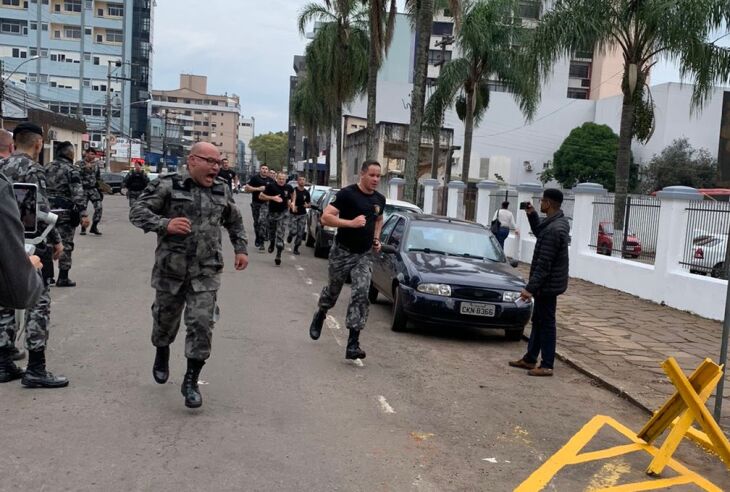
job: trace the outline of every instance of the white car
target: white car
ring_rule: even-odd
[[[696,231],[692,242],[689,261],[690,265],[690,272],[704,275],[709,274],[714,278],[725,278],[725,257],[728,244],[728,234],[723,234],[709,233],[701,231]]]
[[[410,212],[419,214],[423,213],[422,209],[415,205],[409,202],[405,201],[398,200],[394,200],[387,198],[383,218],[384,222],[387,221],[391,214],[395,212]]]

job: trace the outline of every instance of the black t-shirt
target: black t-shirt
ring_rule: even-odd
[[[218,175],[218,177],[224,180],[228,185],[231,190],[233,185],[233,180],[235,177],[235,172],[231,169],[220,169]]]
[[[267,177],[262,177],[258,174],[250,178],[248,185],[252,187],[257,188],[263,186],[267,186],[274,181]],[[259,198],[260,192],[256,191],[252,192],[252,196],[253,202],[258,203],[266,203]]]
[[[377,218],[383,214],[386,202],[385,196],[377,191],[369,195],[362,192],[356,183],[346,187],[337,192],[330,204],[339,210],[339,218],[347,220],[351,220],[361,215],[366,217],[366,225],[362,228],[339,228],[336,237],[337,242],[353,253],[364,253],[372,248],[375,231],[375,223]]]
[[[295,203],[296,211],[292,214],[297,215],[302,215],[306,214],[305,204],[311,204],[311,195],[307,189],[301,190],[298,188],[294,189],[296,197]]]
[[[275,182],[270,182],[267,186],[264,194],[270,197],[279,196],[283,199],[281,203],[273,201],[269,201],[269,212],[274,213],[287,211],[289,202],[291,200],[293,189],[288,185],[280,186]]]

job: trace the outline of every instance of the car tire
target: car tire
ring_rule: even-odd
[[[407,320],[407,316],[403,310],[402,301],[402,295],[400,287],[396,286],[394,293],[394,296],[391,325],[391,330],[395,332],[402,332],[406,330]]]
[[[524,326],[523,328],[515,329],[509,329],[505,330],[505,336],[508,341],[521,341],[524,333]]]
[[[714,278],[722,279],[726,279],[726,273],[725,269],[724,262],[721,262],[713,266],[711,273],[711,277]]]
[[[379,293],[377,289],[371,281],[368,293],[368,300],[371,304],[375,304],[377,301]]]

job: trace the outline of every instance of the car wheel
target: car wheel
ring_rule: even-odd
[[[515,329],[509,329],[505,330],[505,336],[508,341],[518,341],[522,340],[523,335],[524,331],[524,326],[523,328]]]
[[[727,278],[726,270],[724,264],[724,262],[721,262],[712,267],[711,276],[712,278],[725,279]]]
[[[397,332],[401,332],[405,331],[407,323],[407,316],[403,310],[402,301],[402,295],[400,287],[395,287],[394,298],[392,314],[392,320],[391,327],[392,331]]]
[[[370,303],[371,304],[375,304],[377,301],[379,293],[377,289],[371,281],[368,294],[368,299]]]
[[[329,252],[327,248],[325,247],[320,246],[320,242],[318,237],[314,243],[314,256],[318,258],[328,258],[328,254]]]

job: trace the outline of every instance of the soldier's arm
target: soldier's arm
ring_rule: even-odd
[[[170,219],[162,216],[166,202],[169,197],[169,188],[163,184],[161,180],[155,180],[145,189],[130,210],[129,215],[130,222],[135,226],[142,229],[145,233],[150,232],[154,232],[165,234]]]
[[[227,203],[223,215],[223,225],[228,231],[230,239],[234,249],[235,254],[247,254],[247,238],[244,227],[241,213],[234,201],[230,190],[226,188]]]
[[[29,183],[35,183],[38,187],[38,193],[37,197],[39,209],[44,212],[49,213],[51,210],[50,204],[47,193],[47,183],[45,173],[42,167],[38,166],[33,168],[27,175]],[[57,245],[61,243],[61,237],[55,227],[48,233],[47,242],[52,245]]]
[[[86,197],[81,180],[80,172],[74,168],[69,174],[69,185],[72,195],[72,200],[80,212],[81,216],[85,217],[89,215],[86,209]]]

